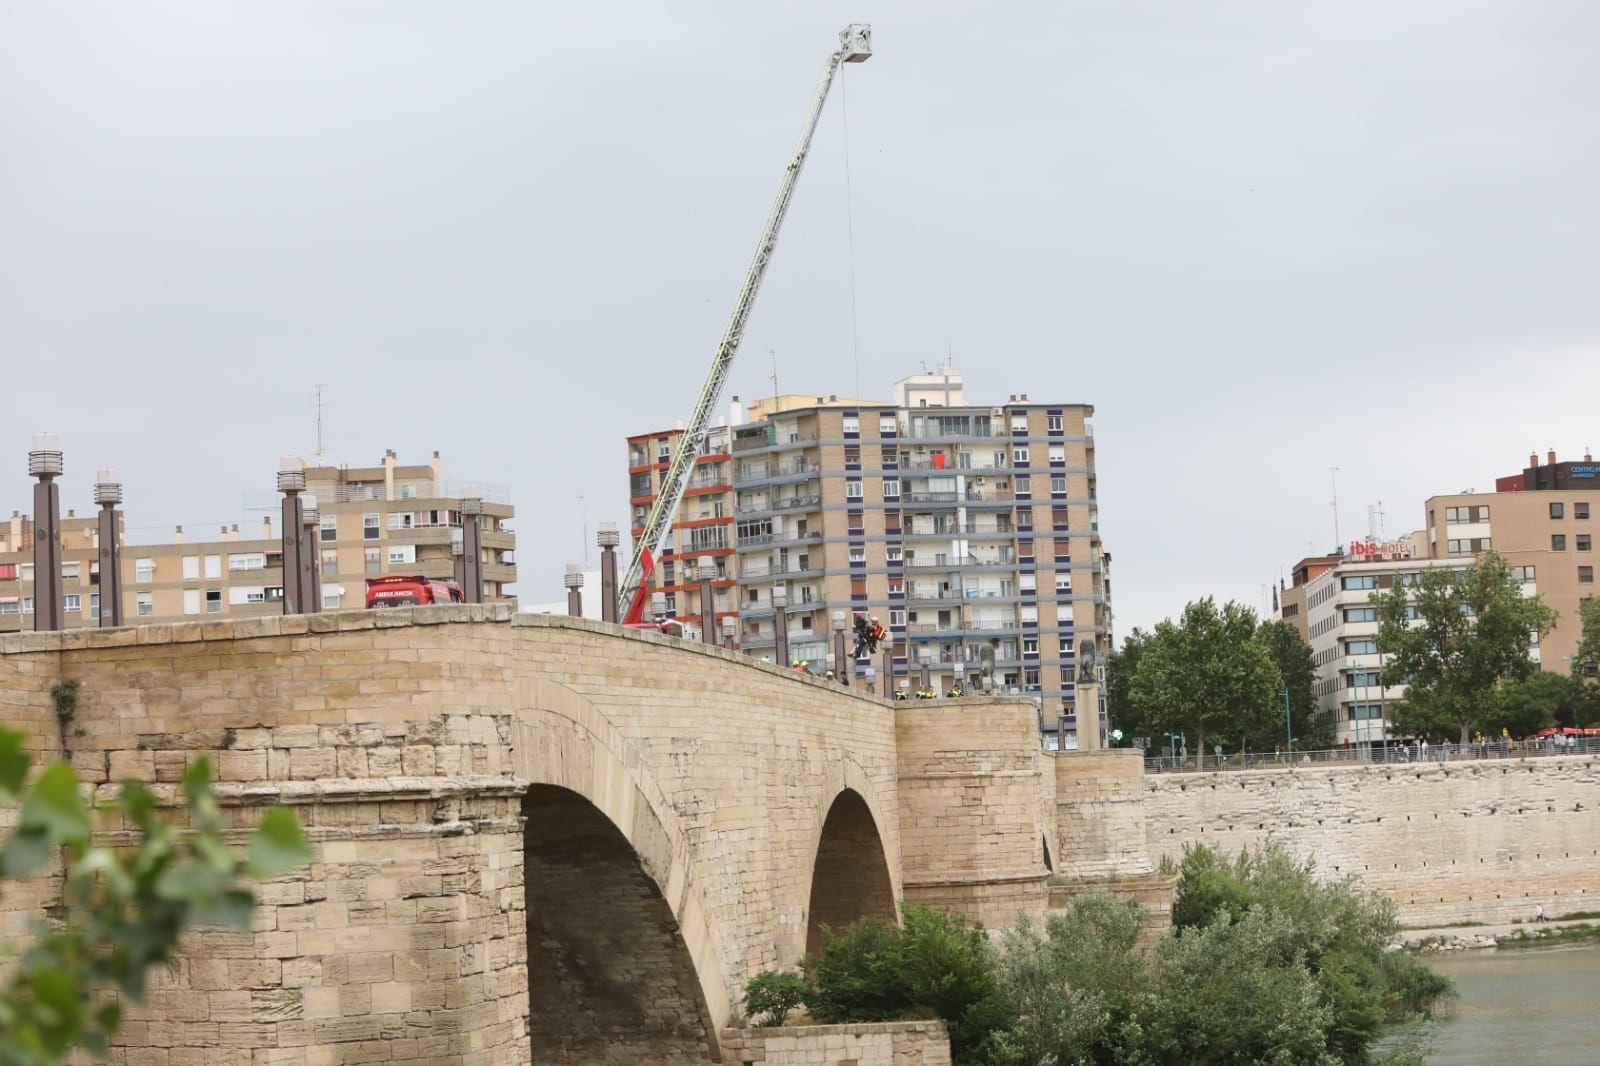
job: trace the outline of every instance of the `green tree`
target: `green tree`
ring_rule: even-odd
[[[1536,596],[1524,596],[1520,582],[1500,555],[1489,551],[1473,566],[1459,572],[1443,568],[1425,568],[1411,585],[1398,585],[1371,598],[1379,619],[1378,646],[1387,659],[1383,670],[1392,678],[1404,678],[1408,687],[1405,697],[1393,708],[1392,720],[1400,731],[1438,737],[1457,732],[1462,743],[1493,714],[1501,682],[1525,679],[1538,669],[1529,657],[1530,638],[1549,634],[1557,615]],[[1414,602],[1415,624],[1407,617]]]
[[[1108,717],[1111,727],[1123,730],[1123,744],[1131,745],[1135,737],[1150,736],[1149,725],[1142,714],[1134,705],[1132,697],[1132,681],[1137,672],[1139,661],[1151,635],[1136,627],[1124,640],[1121,650],[1108,654],[1106,689]]]
[[[1262,734],[1251,738],[1251,747],[1260,751],[1286,743],[1281,703],[1283,690],[1287,688],[1295,749],[1312,750],[1331,747],[1333,740],[1332,723],[1319,715],[1315,694],[1316,665],[1312,651],[1293,624],[1279,620],[1262,623],[1255,636],[1266,648],[1279,672],[1283,685],[1279,692],[1279,711],[1276,725]]]
[[[309,859],[309,850],[297,821],[286,807],[265,811],[242,860],[224,840],[225,824],[210,785],[210,762],[198,759],[184,775],[180,788],[187,802],[190,831],[182,831],[157,812],[156,796],[140,782],[126,781],[113,805],[117,815],[138,834],[133,846],[114,849],[94,844],[91,814],[71,767],[63,761],[50,764],[24,789],[31,762],[21,733],[0,727],[0,804],[22,800],[15,827],[0,846],[0,881],[41,876],[54,860],[63,863],[64,898],[56,921],[35,923],[33,943],[0,990],[0,1066],[40,1066],[57,1063],[75,1046],[104,1054],[121,1021],[120,999],[142,1000],[148,968],[171,957],[182,932],[197,924],[216,924],[248,929],[255,900],[243,879],[276,877]]]
[[[1255,639],[1257,624],[1255,612],[1231,600],[1219,610],[1212,598],[1208,597],[1187,605],[1178,624],[1166,619],[1157,625],[1143,649],[1130,687],[1133,706],[1154,729],[1194,734],[1197,751],[1204,755],[1207,735],[1221,736],[1230,748],[1244,737],[1266,733],[1281,714],[1281,676],[1265,644]]]
[[[1572,676],[1591,686],[1600,687],[1600,599],[1589,598],[1581,601],[1579,609],[1581,630],[1580,641],[1572,660]]]
[[[1515,737],[1530,736],[1545,728],[1559,724],[1570,726],[1577,723],[1584,700],[1582,686],[1569,675],[1539,672],[1521,680],[1504,684],[1499,689],[1494,707],[1487,715],[1481,731],[1491,736],[1498,735],[1502,727]]]

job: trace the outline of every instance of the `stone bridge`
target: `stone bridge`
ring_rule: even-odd
[[[764,969],[793,966],[824,927],[870,915],[893,921],[902,899],[953,907],[991,923],[1047,908],[1088,884],[1151,892],[1137,753],[1041,753],[1032,702],[1013,699],[894,704],[716,649],[578,619],[515,615],[499,606],[458,606],[0,637],[0,717],[28,730],[38,755],[68,757],[86,781],[105,789],[126,776],[164,784],[166,797],[190,760],[211,754],[236,826],[247,827],[269,803],[293,804],[315,846],[310,867],[261,887],[262,906],[250,932],[198,931],[129,1017],[117,1055],[128,1064],[414,1062],[718,1063],[749,979]],[[44,878],[0,899],[0,938],[14,943],[59,887]],[[76,709],[62,717],[61,682],[77,682]]]

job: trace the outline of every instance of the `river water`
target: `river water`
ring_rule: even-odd
[[[1427,964],[1454,979],[1460,997],[1450,1015],[1438,1024],[1432,1064],[1487,1066],[1545,1064],[1600,1064],[1600,944],[1568,947],[1470,951],[1426,957]]]

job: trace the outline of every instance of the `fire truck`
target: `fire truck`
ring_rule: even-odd
[[[443,581],[421,576],[392,575],[366,579],[366,607],[370,609],[464,602],[464,595],[459,585],[452,581]]]

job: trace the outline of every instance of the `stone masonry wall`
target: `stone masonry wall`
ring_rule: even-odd
[[[724,1030],[721,1034],[725,1066],[760,1063],[766,1066],[949,1066],[951,1060],[949,1041],[943,1024],[934,1020],[890,1023]]]
[[[1330,875],[1355,874],[1364,885],[1395,900],[1403,923],[1415,927],[1468,921],[1499,922],[1530,919],[1536,904],[1552,915],[1595,909],[1600,898],[1600,758],[1593,755],[1399,766],[1150,775],[1144,779],[1151,853],[1179,858],[1184,844],[1203,841],[1231,852],[1277,840],[1298,855],[1311,857]]]
[[[908,703],[897,717],[898,776],[902,810],[901,840],[905,898],[910,903],[959,911],[992,927],[1011,924],[1019,909],[1040,914],[1046,904],[1046,845],[1054,835],[1051,814],[1055,783],[1051,765],[1042,750],[1032,701],[983,702],[963,700]]]

